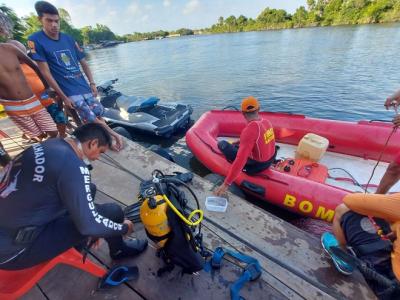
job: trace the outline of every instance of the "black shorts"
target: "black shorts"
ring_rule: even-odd
[[[342,216],[340,223],[346,238],[347,246],[351,247],[360,259],[367,263],[368,266],[391,280],[395,280],[396,278],[392,270],[391,259],[391,251],[390,247],[387,247],[388,242],[383,241],[376,231],[378,231],[367,216],[361,215],[351,211],[349,211]],[[365,278],[368,284],[378,297],[385,289],[376,282]],[[385,233],[390,232],[390,226],[388,222],[378,218],[374,218],[375,221]],[[380,244],[383,248],[372,252],[373,248],[369,246],[374,244],[374,245],[378,245],[377,250]],[[366,248],[368,251],[361,251]]]

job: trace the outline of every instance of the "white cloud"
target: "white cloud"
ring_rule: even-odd
[[[134,15],[139,14],[141,10],[140,9],[139,4],[135,2],[133,2],[128,6],[127,10],[129,13]]]
[[[171,1],[169,0],[164,0],[163,3],[164,8],[165,7],[169,7],[171,5]]]
[[[196,9],[198,9],[200,5],[200,2],[197,0],[190,0],[185,6],[183,10],[183,14],[186,15],[190,14],[196,11]]]
[[[148,15],[144,15],[141,17],[141,21],[144,22],[146,22],[149,18],[149,16]]]
[[[145,4],[145,9],[148,10],[149,10],[153,9],[153,5],[149,4],[147,4],[146,6]]]

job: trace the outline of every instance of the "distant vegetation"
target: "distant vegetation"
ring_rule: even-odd
[[[351,24],[362,24],[388,22],[396,22],[400,21],[400,0],[307,0],[307,8],[301,6],[296,10],[294,14],[289,14],[285,10],[266,8],[260,13],[256,19],[248,18],[242,15],[238,17],[230,16],[227,18],[220,17],[217,23],[204,30],[211,33],[235,32],[290,28],[318,26],[344,25]]]
[[[71,35],[80,45],[84,44],[97,43],[101,41],[119,39],[106,25],[96,24],[96,27],[89,26],[79,29],[75,28],[72,24],[70,15],[65,9],[59,8],[61,31]],[[19,18],[12,9],[4,5],[0,5],[0,10],[4,12],[12,21],[14,25],[13,34],[13,38],[22,42],[26,42],[28,36],[37,31],[41,30],[41,25],[36,15],[32,13],[29,15],[22,18]]]
[[[400,21],[400,0],[307,0],[307,8],[301,6],[296,10],[294,14],[289,14],[285,10],[266,8],[254,19],[243,16],[236,17],[232,15],[226,18],[220,17],[217,23],[213,25],[209,28],[198,30],[199,33],[218,33],[265,30],[275,29],[338,25],[355,24],[381,23],[386,22],[396,22]],[[172,35],[194,35],[194,30],[184,28],[170,32],[161,30],[147,33],[141,33],[137,32],[120,36],[113,33],[106,25],[98,24],[95,26],[87,26],[80,29],[73,27],[69,13],[64,9],[60,8],[61,26],[62,31],[71,35],[81,44],[93,44],[108,40],[135,41],[162,38]],[[13,38],[25,42],[28,36],[34,32],[40,30],[41,26],[36,16],[32,13],[28,16],[19,18],[12,9],[4,5],[0,5],[0,10],[7,14],[14,24]]]
[[[183,28],[178,30],[169,32],[167,31],[163,31],[163,30],[147,33],[140,33],[136,32],[132,34],[127,34],[123,36],[122,37],[123,40],[128,41],[133,41],[148,40],[160,38],[164,38],[170,35],[182,35],[180,36],[187,35],[193,35],[194,31],[190,29],[187,29]]]

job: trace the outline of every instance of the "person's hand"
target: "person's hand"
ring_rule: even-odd
[[[64,104],[61,98],[60,96],[59,98],[58,94],[54,99],[55,102],[58,106],[60,110],[63,110],[64,106]]]
[[[129,236],[134,230],[133,224],[130,220],[126,219],[125,219],[123,223],[124,225],[125,223],[128,227],[128,230],[126,234],[125,235],[125,236]]]
[[[385,102],[384,106],[385,106],[387,110],[392,106],[395,108],[399,107],[400,97],[397,97],[396,94],[392,96],[390,96],[388,97]]]
[[[387,97],[384,105],[385,105],[387,111],[391,106],[395,107],[399,106],[399,102],[395,101],[397,100],[391,97]]]
[[[97,238],[93,244],[92,247],[92,249],[97,250],[99,250],[102,242],[102,239],[101,238]]]
[[[98,96],[98,91],[95,83],[90,83],[90,86],[93,96],[96,97]]]
[[[58,95],[52,88],[48,88],[46,91],[47,95],[51,98],[55,99]]]
[[[114,135],[115,143],[114,142],[111,148],[114,151],[120,152],[118,151],[122,150],[124,144],[123,141],[122,137],[118,134],[116,134]]]
[[[62,100],[66,107],[70,109],[74,109],[74,107],[72,101],[67,97],[62,97]]]
[[[219,187],[214,190],[213,193],[216,196],[221,196],[225,194],[226,194],[227,191],[229,187],[227,184],[223,183],[222,183]]]
[[[393,119],[392,122],[394,125],[394,127],[399,127],[400,125],[400,115],[396,115]]]

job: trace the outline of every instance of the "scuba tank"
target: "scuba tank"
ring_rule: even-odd
[[[203,269],[205,261],[204,257],[209,255],[207,251],[204,251],[202,243],[201,224],[203,217],[203,211],[199,209],[198,199],[191,189],[182,181],[175,176],[166,176],[156,169],[153,173],[153,179],[141,183],[141,192],[139,196],[141,203],[139,211],[140,218],[145,228],[147,236],[158,247],[157,255],[164,260],[166,266],[158,270],[159,277],[166,271],[171,271],[175,265],[182,267],[182,272],[192,274]],[[197,209],[191,211],[187,204],[186,194],[177,186],[185,186],[191,193],[197,204]],[[127,217],[129,215],[135,218],[130,211],[136,211],[137,207],[132,206],[124,211]]]
[[[147,236],[157,245],[158,249],[162,248],[165,244],[170,236],[171,229],[168,223],[167,212],[168,205],[165,201],[161,195],[155,195],[145,199],[142,204],[140,208],[140,218],[144,225],[146,232]]]

